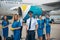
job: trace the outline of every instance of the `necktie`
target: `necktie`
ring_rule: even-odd
[[[31,18],[30,18],[29,29],[31,28]]]

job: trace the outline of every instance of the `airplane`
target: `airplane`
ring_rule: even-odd
[[[56,1],[54,0],[54,2],[47,2],[49,3],[44,2],[44,4],[42,1],[42,4],[37,4],[34,2],[35,3],[30,2],[32,3],[28,2],[30,3],[26,2],[28,3],[24,2],[26,3],[22,2],[16,1],[0,1],[0,13],[1,17],[4,15],[10,16],[7,18],[11,19],[12,19],[12,16],[14,14],[19,14],[21,12],[23,14],[21,14],[24,20],[25,18],[25,20],[28,19],[29,15],[28,17],[28,11],[32,10],[34,15],[32,16],[38,15],[38,16],[42,14],[44,12],[51,13],[51,11],[55,11],[60,10],[60,6],[59,5],[60,1]],[[17,8],[21,7],[20,8],[20,9]],[[17,11],[21,10],[20,11],[20,12]],[[3,10],[3,11],[2,12],[2,10]],[[10,17],[11,17],[11,18],[10,18]]]
[[[8,15],[9,17],[8,18],[10,18],[10,16],[12,16],[13,14],[22,14],[23,19],[25,19],[26,20],[28,18],[28,11],[30,11],[30,10],[34,12],[33,14],[35,14],[33,16],[37,14],[37,15],[41,15],[42,14],[42,8],[40,8],[39,6],[33,5],[30,4],[29,6],[28,4],[19,4],[19,2],[15,3],[14,2],[9,2],[9,1],[1,1],[0,5],[1,4],[1,7],[0,7],[0,15],[4,16],[3,15]],[[13,18],[11,17],[11,18]],[[4,2],[4,3],[3,3]],[[2,10],[3,10],[3,11]]]

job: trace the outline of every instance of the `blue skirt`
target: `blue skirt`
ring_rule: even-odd
[[[39,29],[37,30],[38,36],[38,37],[42,37],[43,35],[43,29]]]
[[[46,34],[50,34],[51,30],[51,27],[50,26],[46,26]]]
[[[14,30],[14,40],[20,40],[20,30]]]
[[[7,28],[3,28],[3,36],[7,38],[8,36],[8,26]]]

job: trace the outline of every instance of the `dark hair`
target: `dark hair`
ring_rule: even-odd
[[[5,16],[8,17],[6,15],[4,15],[3,20],[5,20],[4,18]],[[6,20],[8,22],[9,22],[7,17]]]
[[[32,13],[31,14],[34,12],[33,11],[29,11],[28,14]]]

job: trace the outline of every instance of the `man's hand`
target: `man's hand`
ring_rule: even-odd
[[[38,29],[38,25],[36,25],[36,31]]]
[[[26,30],[28,30],[28,26],[26,24]]]

